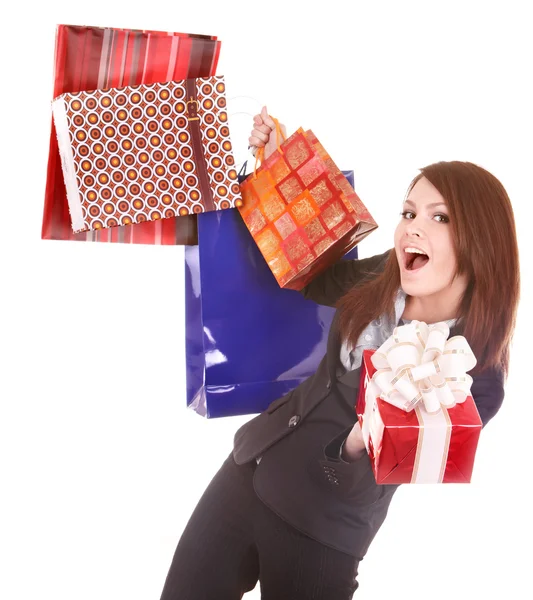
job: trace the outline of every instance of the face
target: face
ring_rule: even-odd
[[[455,277],[457,266],[456,255],[453,243],[448,208],[443,197],[426,178],[422,177],[411,190],[403,206],[401,219],[396,229],[394,238],[396,255],[400,266],[402,288],[407,295],[423,299],[442,300],[448,297],[460,298],[467,286],[466,276]]]

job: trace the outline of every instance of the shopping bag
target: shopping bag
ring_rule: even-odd
[[[52,106],[69,206],[74,232],[94,230],[237,207],[242,203],[228,125],[224,76],[211,77],[75,93],[61,95],[53,101]]]
[[[59,25],[56,34],[53,98],[68,93],[112,87],[145,84],[215,75],[221,43],[214,37],[202,35],[121,29]],[[52,121],[41,239],[116,242],[171,245],[197,242],[196,217],[173,218],[74,234],[72,230],[55,129]]]
[[[299,290],[326,268],[337,261],[378,226],[348,181],[311,130],[299,129],[287,139],[249,176],[241,184],[243,203],[239,210],[258,247],[281,287]],[[282,133],[276,120],[277,135]]]
[[[198,214],[199,245],[185,247],[186,368],[187,405],[199,414],[208,418],[258,413],[264,410],[270,403],[293,389],[314,372],[326,351],[327,336],[335,309],[313,303],[294,291],[280,288],[236,208],[224,211]],[[345,258],[357,258],[356,247]],[[353,183],[353,171],[344,173]]]

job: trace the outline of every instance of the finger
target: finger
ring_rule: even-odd
[[[251,132],[251,136],[261,139],[264,143],[268,142],[270,137],[270,133],[266,134],[259,130],[255,129]]]
[[[251,132],[250,136],[255,138],[261,140],[263,144],[267,144],[269,140],[269,136],[259,131],[255,130]]]
[[[255,125],[261,125],[263,124],[263,120],[261,116],[262,115],[256,115],[253,117],[253,121]]]
[[[262,124],[264,125],[258,125],[254,127],[254,131],[258,131],[267,135],[268,136],[270,135],[272,131],[271,128],[266,125]]]
[[[276,126],[274,121],[268,114],[264,120],[263,118],[263,121],[264,125],[268,126],[272,131],[275,130]]]
[[[248,138],[248,141],[250,146],[261,147],[265,146],[265,142],[258,138],[254,136],[252,136]]]

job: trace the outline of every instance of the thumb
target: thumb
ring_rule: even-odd
[[[263,106],[261,110],[261,119],[262,117],[264,123],[265,119],[269,117],[268,113],[267,108],[266,106]]]
[[[268,126],[271,130],[275,130],[275,124],[273,120],[270,116],[267,111],[267,107],[265,106],[264,105],[261,111],[261,117],[262,119],[264,124]]]

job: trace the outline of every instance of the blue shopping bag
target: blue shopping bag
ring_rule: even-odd
[[[188,406],[206,418],[252,414],[262,412],[274,400],[289,392],[314,373],[325,353],[328,333],[335,310],[304,299],[299,292],[280,288],[243,221],[237,209],[198,214],[198,246],[185,246],[186,370]],[[353,186],[353,171],[344,171],[344,175]],[[344,258],[357,258],[357,247]]]

